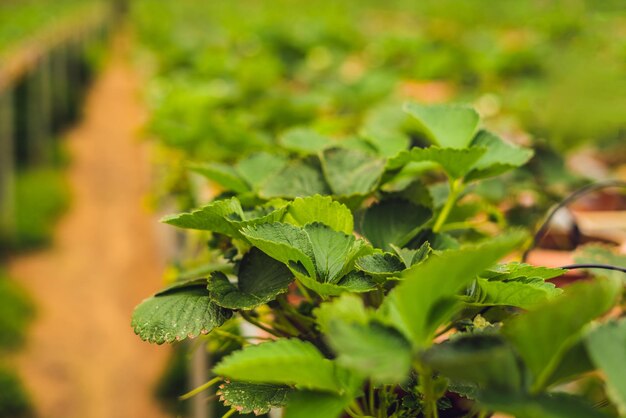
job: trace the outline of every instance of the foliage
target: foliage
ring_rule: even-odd
[[[32,318],[34,313],[34,308],[32,303],[23,290],[15,283],[0,270],[0,351],[16,348],[24,342],[24,334],[28,324]]]
[[[12,372],[0,365],[0,417],[5,418],[29,418],[34,416],[30,401],[25,392],[17,376]]]
[[[405,106],[415,132],[428,142],[417,148],[408,141],[395,149],[368,147],[373,141],[362,136],[343,141],[315,139],[312,143],[298,141],[303,132],[282,141],[291,150],[277,149],[280,160],[260,185],[253,185],[241,169],[258,156],[243,156],[232,168],[206,163],[201,173],[224,187],[224,193],[202,208],[164,218],[164,222],[181,228],[214,232],[209,246],[224,258],[226,265],[206,277],[180,282],[139,304],[132,318],[136,334],[153,343],[169,342],[210,332],[216,341],[238,341],[241,345],[214,367],[212,372],[225,382],[220,394],[233,411],[264,412],[273,407],[285,407],[285,417],[380,417],[439,416],[440,411],[453,408],[459,415],[484,416],[493,410],[531,417],[603,416],[582,395],[555,393],[555,384],[574,381],[584,372],[611,367],[599,350],[618,350],[622,327],[603,326],[592,332],[593,324],[620,301],[623,283],[617,278],[602,278],[561,290],[546,281],[562,275],[565,271],[513,262],[498,264],[505,256],[519,254],[529,239],[524,231],[508,228],[488,205],[471,189],[478,183],[524,164],[533,154],[479,128],[475,110],[462,106],[425,106],[412,103]],[[223,328],[244,321],[256,327],[259,333],[248,339],[230,333]],[[623,383],[617,373],[608,375],[613,400],[621,408]],[[452,404],[458,395],[468,398],[469,407]]]
[[[51,240],[54,223],[69,205],[70,193],[62,172],[57,169],[44,169],[25,170],[17,174],[15,189],[16,196],[15,201],[16,210],[15,231],[13,241],[7,244],[12,247],[26,249],[43,245]]]

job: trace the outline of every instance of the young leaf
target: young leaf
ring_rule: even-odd
[[[355,244],[355,236],[336,231],[325,225],[320,223],[313,223],[305,226],[304,229],[309,237],[311,243],[315,261],[318,280],[327,283],[336,283],[343,275],[345,265],[351,261],[351,254]]]
[[[418,249],[400,248],[394,245],[391,246],[395,253],[400,257],[406,268],[408,268],[425,260],[430,254],[433,251],[428,242],[424,242]]]
[[[478,334],[456,338],[456,339],[433,346],[422,355],[422,361],[447,377],[457,381],[474,384],[483,389],[507,391],[516,391],[522,389],[522,372],[519,366],[517,357],[511,347],[501,338],[495,335],[482,335]]]
[[[220,307],[212,302],[209,298],[205,283],[172,288],[145,300],[134,309],[131,325],[136,333],[142,340],[158,344],[168,343],[196,337],[201,334],[207,334],[214,328],[219,327],[232,316],[232,311]]]
[[[260,190],[259,195],[265,199],[269,199],[278,197],[283,198],[292,198],[315,195],[315,194],[326,195],[331,194],[331,190],[325,180],[320,167],[315,162],[308,160],[297,160],[290,163],[277,173],[266,180]]]
[[[385,162],[383,159],[375,158],[368,154],[357,150],[350,150],[339,148],[332,148],[324,151],[322,155],[322,166],[325,177],[334,195],[344,196],[361,195],[367,195],[371,193],[380,179],[384,170]]]
[[[292,385],[296,385],[301,388],[328,391],[340,394],[345,392],[341,374],[334,362],[325,358],[311,343],[295,339],[282,339],[252,346],[248,346],[224,358],[212,371],[218,375],[237,380],[255,383],[266,383]]]
[[[492,133],[483,130],[478,133],[472,142],[472,146],[487,148],[487,151],[474,165],[471,171],[466,178],[467,181],[481,179],[496,176],[510,170],[521,166],[528,162],[532,157],[534,153],[531,149],[519,147],[508,143]]]
[[[534,310],[511,319],[503,328],[503,333],[513,344],[529,369],[532,373],[534,391],[544,388],[565,352],[574,342],[584,326],[613,306],[619,289],[616,281],[599,280],[595,282],[576,284],[568,287],[567,291],[561,296]]]
[[[608,388],[608,394],[611,399],[617,406],[621,415],[626,415],[626,320],[622,318],[621,320],[606,323],[592,331],[586,338],[586,345],[594,364],[603,372],[606,377]]]
[[[313,261],[315,257],[312,244],[307,234],[304,230],[289,224],[281,223],[269,223],[243,228],[241,231],[242,235],[262,251],[271,257],[285,264],[290,267],[294,268],[298,265],[302,266],[310,277],[316,277]]]
[[[607,416],[594,408],[582,398],[562,393],[548,394],[543,394],[535,396],[527,395],[520,393],[492,392],[482,394],[479,398],[480,403],[489,409],[510,414],[518,418],[607,418]]]
[[[333,145],[334,141],[312,130],[304,128],[294,128],[285,132],[279,139],[279,143],[286,149],[303,154],[316,154]]]
[[[278,155],[267,153],[257,153],[239,161],[235,166],[236,172],[251,186],[253,190],[258,191],[266,180],[282,170],[286,166],[287,162],[285,158]]]
[[[217,394],[225,406],[231,406],[236,409],[241,414],[246,414],[253,413],[257,415],[267,414],[272,408],[279,408],[284,407],[287,403],[287,398],[294,389],[288,386],[233,381],[222,384],[217,392]]]
[[[289,205],[283,221],[298,226],[303,226],[315,222],[319,222],[329,226],[336,231],[340,231],[348,234],[352,234],[354,228],[352,212],[344,205],[334,200],[329,196],[324,196],[316,195],[303,198],[297,198]]]
[[[244,214],[239,201],[234,197],[229,199],[215,201],[201,208],[188,213],[166,216],[160,221],[168,224],[182,228],[204,230],[223,234],[232,237],[239,237],[238,227],[232,222],[233,218],[243,219]]]
[[[227,190],[237,193],[244,193],[250,191],[249,187],[243,179],[239,175],[235,169],[228,165],[220,163],[214,162],[213,163],[193,164],[189,166],[191,170],[215,182]]]
[[[443,147],[460,148],[465,148],[469,146],[476,132],[479,120],[479,116],[477,112],[470,107],[455,105],[456,106],[444,105],[422,105],[415,103],[408,103],[404,106],[404,110],[416,120],[424,134],[435,144]]]
[[[375,253],[361,257],[356,260],[355,267],[367,274],[377,277],[386,277],[396,275],[406,268],[405,264],[395,255],[391,253]]]
[[[237,285],[231,283],[222,272],[214,272],[209,279],[207,287],[212,301],[225,308],[250,310],[275,299],[277,295],[284,293],[288,290],[288,286],[293,280],[293,274],[284,264],[271,258],[258,249],[253,247],[243,258],[240,264]]]
[[[475,277],[521,244],[526,236],[521,231],[501,235],[478,245],[465,247],[459,250],[446,251],[437,256],[433,256],[403,272],[401,276],[404,280],[390,292],[379,310],[380,316],[385,322],[398,328],[413,344],[415,348],[424,348],[430,344],[436,328],[449,319],[455,309],[454,298],[462,288],[470,283]]]
[[[424,226],[430,219],[432,215],[431,210],[425,207],[416,205],[408,201],[394,198],[381,201],[369,207],[366,211],[363,218],[361,229],[362,235],[371,242],[373,246],[388,251],[392,250],[392,245],[402,247],[412,239]]]
[[[392,171],[403,167],[410,163],[433,162],[439,165],[451,179],[460,179],[467,175],[481,158],[486,153],[487,149],[483,147],[474,147],[461,149],[451,148],[443,148],[432,146],[427,148],[413,148],[407,151],[403,151],[393,158],[387,161],[386,169]]]

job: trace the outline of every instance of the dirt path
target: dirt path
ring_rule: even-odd
[[[84,120],[69,134],[68,143],[73,163],[68,171],[73,194],[73,205],[57,228],[54,246],[46,251],[14,259],[10,266],[11,274],[19,278],[31,293],[39,308],[38,319],[31,328],[28,345],[18,359],[18,365],[41,418],[155,418],[162,417],[151,394],[154,383],[163,368],[167,349],[143,343],[133,334],[129,325],[131,312],[136,303],[160,287],[163,264],[156,245],[154,218],[141,205],[149,184],[149,164],[146,146],[137,141],[136,134],[143,121],[144,113],[137,97],[138,80],[124,57],[123,41],[117,41],[113,55],[87,99]]]

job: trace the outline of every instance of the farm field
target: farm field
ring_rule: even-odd
[[[362,0],[302,2],[298,0],[212,2],[140,0],[8,0],[0,6],[0,418],[145,417],[227,418],[241,416],[296,418],[562,418],[626,416],[626,313],[626,10],[619,1],[560,0],[545,2]]]

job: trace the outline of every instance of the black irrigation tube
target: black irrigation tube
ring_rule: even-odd
[[[626,274],[626,268],[621,267],[607,264],[596,264],[591,263],[587,264],[574,264],[558,267],[565,270],[584,269],[602,269],[607,270],[618,271]]]
[[[626,189],[626,182],[618,180],[608,180],[591,184],[583,187],[573,192],[552,208],[535,234],[531,245],[524,253],[522,257],[522,261],[526,261],[529,254],[540,242],[546,234],[549,229],[552,220],[559,210],[581,197],[591,192],[607,188],[621,188]]]

